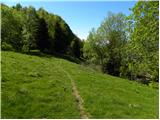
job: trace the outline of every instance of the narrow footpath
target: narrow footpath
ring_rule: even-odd
[[[71,81],[72,89],[73,96],[74,96],[77,103],[77,107],[80,113],[81,120],[82,119],[89,119],[89,115],[90,117],[89,113],[86,113],[85,110],[83,103],[84,102],[81,96],[80,95],[75,83],[70,74],[61,67],[61,61],[59,65],[60,70],[64,72],[70,80]]]

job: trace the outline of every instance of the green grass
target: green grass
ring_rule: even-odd
[[[98,72],[80,65],[65,60],[52,57],[41,57],[28,55],[12,52],[6,52],[2,51],[2,79],[1,83],[2,88],[1,117],[4,118],[80,118],[79,112],[76,106],[76,102],[72,93],[72,89],[71,85],[70,80],[64,72],[63,70],[67,71],[71,76],[74,80],[76,84],[80,94],[84,101],[85,110],[89,113],[91,118],[158,118],[158,90],[149,87],[138,83],[104,74]]]
[[[51,58],[42,58],[34,56],[31,56],[23,54],[11,52],[2,52],[2,104],[1,102],[2,108],[2,115],[1,113],[2,118],[79,118],[79,112],[78,112],[74,98],[72,95],[70,80],[57,69],[57,59]]]
[[[85,102],[85,107],[92,117],[90,118],[125,118],[129,119],[134,118],[134,119],[141,118],[145,119],[146,118],[158,118],[158,90],[149,87],[145,85],[140,84],[136,82],[131,81],[112,76],[99,73],[95,72],[97,71],[90,70],[81,66],[71,64],[73,63],[63,62],[64,63],[63,65],[68,71],[72,76],[75,81],[79,91]]]

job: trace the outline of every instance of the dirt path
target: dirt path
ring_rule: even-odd
[[[90,114],[89,116],[89,114],[85,112],[85,109],[83,105],[83,100],[79,93],[79,92],[75,84],[75,83],[70,74],[61,67],[61,64],[59,64],[59,68],[67,75],[71,82],[72,87],[72,91],[77,103],[77,106],[80,113],[80,117],[83,119],[89,119]]]

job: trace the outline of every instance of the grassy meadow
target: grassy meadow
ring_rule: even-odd
[[[53,119],[56,118],[80,118],[80,114],[77,108],[77,102],[74,97],[72,93],[72,87],[70,79],[66,73],[68,73],[74,81],[76,85],[80,95],[83,99],[85,111],[89,114],[89,118],[154,118],[158,118],[158,89],[154,89],[145,85],[140,84],[135,82],[101,73],[87,67],[73,63],[63,59],[52,57],[44,57],[29,55],[13,52],[6,52],[2,51],[1,56],[2,54],[1,69],[2,67],[1,94],[1,118],[40,118],[38,119],[47,118]]]
[[[76,107],[76,104],[72,95],[70,80],[58,70],[56,66],[58,62],[58,59],[52,58],[41,58],[39,57],[26,55],[18,53],[10,52],[2,52],[2,108],[2,118],[79,118],[79,114]]]

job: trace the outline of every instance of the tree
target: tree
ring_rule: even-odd
[[[18,10],[15,10],[12,8],[7,7],[6,5],[2,4],[1,9],[2,7],[2,13],[1,11],[2,17],[1,25],[2,27],[3,28],[1,32],[2,36],[2,45],[4,42],[4,44],[6,43],[11,45],[14,49],[14,50],[19,51],[21,51],[22,45],[22,41],[21,41],[22,39],[21,34],[22,26],[21,28],[22,23],[21,18],[21,14],[16,11]]]
[[[123,59],[122,64],[122,70],[121,72],[122,76],[127,76],[131,79],[137,79],[142,78],[145,80],[149,80],[158,81],[158,57],[159,29],[159,5],[158,1],[140,1],[130,10],[132,10],[132,14],[128,17],[128,21],[130,22],[131,29],[130,27],[130,41],[126,47],[125,47]],[[125,73],[128,73],[129,71],[130,75],[125,75]]]
[[[38,11],[38,13],[39,17],[44,19],[46,22],[48,30],[50,46],[49,47],[49,52],[52,54],[56,53],[55,52],[59,54],[59,53],[62,54],[73,55],[73,51],[72,50],[74,49],[71,49],[71,41],[73,45],[74,38],[75,39],[77,39],[77,36],[73,34],[71,30],[64,20],[60,17],[56,15],[47,13],[43,8],[40,8]]]
[[[71,43],[76,37],[72,32],[69,27],[61,18],[62,17],[56,16],[54,18],[55,22],[54,27],[54,48],[55,52],[62,54],[66,54],[70,53],[70,45]]]
[[[38,33],[37,44],[38,50],[39,48],[41,52],[48,52],[50,44],[48,32],[48,28],[46,23],[44,19],[42,18],[40,18],[39,20]]]
[[[46,52],[49,54],[53,54],[57,53],[59,54],[63,54],[80,58],[81,50],[81,42],[79,38],[74,34],[73,33],[68,25],[60,16],[49,13],[42,8],[40,8],[37,12],[34,7],[22,7],[19,3],[15,6],[11,7],[5,6],[7,5],[2,4],[2,26],[3,28],[1,32],[2,32],[2,43],[3,49],[7,50],[7,49],[11,50],[15,49],[14,50],[22,52],[29,52],[34,49],[38,49],[42,52]]]
[[[126,34],[125,30],[126,28],[125,17],[122,13],[114,14],[110,12],[109,11],[107,18],[101,23],[100,27],[96,30],[92,29],[92,30],[89,35],[86,42],[85,41],[84,50],[84,55],[85,57],[93,62],[97,63],[101,65],[104,72],[115,75],[119,75],[120,66],[121,60],[121,48],[126,42]]]
[[[12,7],[18,11],[22,10],[22,8],[21,4],[17,3],[19,4],[15,4],[17,5]]]
[[[34,8],[33,7],[29,7],[26,12],[26,20],[23,26],[23,32],[22,30],[23,40],[23,48],[22,48],[24,52],[30,52],[31,49],[35,49],[37,48],[37,44],[35,43],[37,43],[38,29],[38,17]]]
[[[63,33],[60,25],[60,21],[56,21],[54,31],[54,46],[55,52],[59,53],[64,54],[67,48],[65,47],[67,46],[66,43],[66,39],[64,38],[64,34]]]
[[[112,31],[110,32],[108,37],[109,41],[108,48],[108,52],[107,50],[109,58],[106,64],[105,65],[105,71],[107,71],[107,73],[117,76],[119,76],[120,72],[120,69],[122,57],[122,53],[121,51],[123,47],[126,43],[126,41],[125,43],[126,39],[124,35],[123,37],[123,32],[114,30],[115,31]]]
[[[81,57],[81,53],[82,43],[79,38],[74,38],[72,42],[71,43],[71,50],[74,57],[79,58]]]

